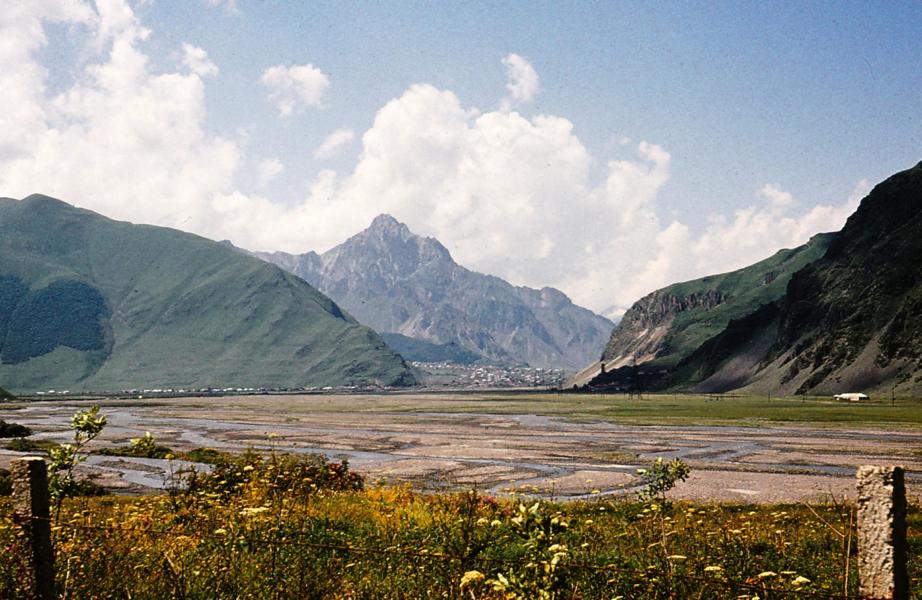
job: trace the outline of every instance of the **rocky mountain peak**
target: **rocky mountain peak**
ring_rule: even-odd
[[[415,236],[405,224],[388,214],[383,213],[374,218],[372,222],[365,232],[376,234],[383,236],[392,236],[404,239]]]
[[[341,245],[324,254],[322,258],[326,269],[330,270],[333,263],[344,261],[357,267],[362,263],[373,262],[380,265],[390,265],[383,270],[394,270],[403,274],[411,273],[424,265],[446,263],[445,267],[455,264],[448,250],[439,242],[433,238],[419,236],[411,231],[407,225],[387,214],[381,214],[374,219],[369,227],[351,238]]]

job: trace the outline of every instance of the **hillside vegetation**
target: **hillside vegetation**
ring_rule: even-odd
[[[743,269],[671,285],[646,296],[632,306],[612,333],[602,359],[610,369],[632,364],[649,362],[653,365],[671,367],[690,354],[706,340],[721,332],[732,320],[748,315],[760,306],[775,301],[783,296],[788,283],[795,272],[823,255],[832,238],[832,234],[818,234],[802,247],[783,250],[768,258]]]
[[[601,499],[563,504],[483,496],[473,491],[453,494],[418,494],[407,488],[370,488],[344,464],[328,464],[321,459],[247,455],[217,460],[214,473],[189,476],[186,489],[149,497],[85,498],[66,502],[53,527],[58,591],[70,598],[211,598],[218,597],[353,598],[546,599],[675,598],[787,598],[857,594],[854,506],[844,504],[779,506],[760,506],[671,503],[656,493],[645,501]],[[0,597],[21,596],[23,557],[8,503],[0,502],[0,542],[9,552],[0,564]],[[920,576],[919,512],[914,506],[909,511],[910,577],[917,583]]]
[[[206,239],[170,229],[114,221],[45,196],[34,195],[21,201],[0,198],[0,378],[11,390],[120,390],[146,388],[259,387],[291,387],[357,384],[404,385],[414,381],[406,365],[373,331],[356,323],[354,319],[305,282],[273,266]]]
[[[699,349],[682,367],[678,380],[693,369],[695,376],[689,380],[700,390],[743,388],[755,391],[774,389],[781,393],[833,393],[852,390],[918,394],[922,389],[922,274],[918,261],[922,253],[922,164],[895,175],[875,187],[832,240],[825,255],[797,272],[791,279],[784,296],[773,305],[730,325],[724,333]]]
[[[702,392],[742,391],[783,395],[808,393],[823,395],[855,390],[914,395],[922,392],[922,272],[917,264],[922,252],[922,163],[877,185],[838,233],[816,237],[799,250],[784,251],[772,258],[732,274],[672,286],[655,292],[635,305],[615,331],[604,357],[614,369],[587,369],[583,380],[601,386],[691,389]],[[747,292],[744,301],[731,302],[732,294],[720,289],[726,281]],[[768,285],[760,286],[767,266],[774,275]],[[720,284],[702,288],[707,280]],[[781,259],[778,270],[769,266]]]

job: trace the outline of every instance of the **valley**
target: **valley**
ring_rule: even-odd
[[[332,460],[349,460],[350,466],[375,484],[412,484],[416,489],[434,490],[475,488],[495,496],[516,493],[556,499],[588,499],[605,496],[631,496],[639,484],[635,471],[658,458],[681,458],[692,467],[692,476],[673,491],[674,497],[692,500],[761,503],[841,500],[853,497],[855,467],[862,464],[903,464],[909,472],[909,494],[920,496],[922,421],[919,401],[903,400],[852,406],[821,398],[771,399],[751,397],[657,396],[630,399],[624,396],[580,396],[551,394],[409,393],[381,395],[244,396],[142,400],[107,400],[100,403],[110,423],[95,447],[127,446],[128,440],[150,431],[158,442],[180,452],[202,447],[234,452],[252,448],[262,452],[322,453]],[[169,484],[170,473],[189,465],[179,461],[93,455],[83,469],[98,476],[101,483],[122,493],[148,493]],[[90,405],[85,401],[66,400],[3,404],[0,417],[32,427],[35,438],[66,442],[70,416]],[[18,454],[1,450],[0,467]]]

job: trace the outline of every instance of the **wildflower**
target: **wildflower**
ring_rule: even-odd
[[[220,529],[217,529],[213,532],[217,535],[226,535],[227,533],[226,529],[222,528],[218,528]]]
[[[683,561],[687,559],[687,556],[683,555],[669,555],[668,557],[667,555],[667,560],[679,562]]]
[[[460,588],[463,589],[473,583],[481,582],[484,578],[484,574],[476,570],[472,570],[464,573],[461,579]]]
[[[792,581],[793,585],[798,586],[809,583],[812,581],[807,578],[802,576],[799,576]]]
[[[718,566],[710,565],[712,566],[707,566],[704,568],[704,572],[718,572],[722,571],[722,567]]]
[[[773,571],[763,571],[757,575],[757,578],[761,579],[770,577],[774,577],[777,576],[777,573]]]
[[[269,509],[266,507],[263,506],[259,507],[253,507],[245,508],[239,512],[244,516],[252,516],[260,514],[268,511]]]

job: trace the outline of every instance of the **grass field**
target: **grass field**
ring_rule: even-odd
[[[873,400],[866,403],[847,403],[821,397],[770,398],[759,396],[654,394],[630,397],[620,394],[494,393],[472,392],[468,393],[410,393],[406,394],[305,396],[317,400],[306,405],[311,412],[367,412],[529,414],[610,421],[636,425],[723,425],[756,426],[763,424],[805,424],[818,427],[864,426],[922,428],[922,399]],[[297,409],[286,396],[227,396],[222,404],[229,410],[259,406],[268,411]],[[191,398],[184,401],[193,406],[197,399]]]
[[[405,487],[361,489],[361,482],[340,466],[273,456],[264,461],[250,454],[194,481],[188,490],[147,497],[80,498],[67,501],[53,523],[59,593],[66,598],[444,598],[461,600],[736,598],[756,599],[857,597],[854,507],[849,504],[756,506],[597,500],[562,504],[493,498],[469,492],[421,495]],[[21,595],[22,557],[8,503],[0,502],[0,546],[8,552],[0,563],[0,598]],[[910,574],[917,588],[922,569],[922,514],[913,506],[910,512]]]

